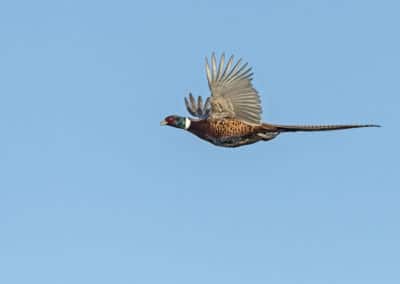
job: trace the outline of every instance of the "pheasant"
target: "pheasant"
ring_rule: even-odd
[[[187,110],[194,118],[184,117],[176,115],[167,116],[160,124],[183,129],[192,133],[200,138],[209,142],[217,146],[228,147],[237,147],[252,144],[261,141],[267,141],[276,137],[281,133],[301,131],[324,131],[337,130],[366,127],[379,127],[379,125],[371,124],[316,125],[284,125],[265,123],[261,121],[262,108],[259,94],[254,88],[252,84],[253,74],[250,67],[240,59],[235,63],[232,55],[225,65],[225,55],[222,54],[218,64],[214,53],[212,53],[210,65],[206,57],[206,73],[211,96],[206,99],[204,103],[200,95],[196,101],[191,93],[184,99]]]

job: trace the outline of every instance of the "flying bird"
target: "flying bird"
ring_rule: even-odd
[[[191,92],[185,100],[186,107],[188,111],[194,118],[184,117],[176,115],[167,116],[160,124],[183,129],[192,133],[200,138],[209,142],[217,146],[228,147],[237,147],[255,143],[261,141],[267,141],[276,137],[281,133],[301,131],[324,131],[337,130],[366,127],[379,127],[379,125],[369,124],[318,125],[284,125],[265,123],[261,122],[261,116],[262,110],[260,96],[252,84],[253,74],[247,63],[242,63],[242,59],[235,61],[232,55],[225,65],[225,55],[222,54],[218,64],[214,53],[212,53],[210,65],[206,57],[206,73],[208,84],[211,94],[204,102],[200,95],[196,101]]]

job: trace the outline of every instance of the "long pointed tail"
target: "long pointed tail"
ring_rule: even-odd
[[[356,124],[334,125],[281,125],[264,123],[262,126],[265,130],[269,130],[274,131],[283,132],[310,131],[322,131],[341,130],[354,128],[371,127],[380,127],[380,125],[370,124]]]

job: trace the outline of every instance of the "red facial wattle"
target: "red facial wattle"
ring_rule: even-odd
[[[165,118],[165,120],[168,124],[169,125],[174,125],[175,123],[175,118],[173,116],[169,116]]]

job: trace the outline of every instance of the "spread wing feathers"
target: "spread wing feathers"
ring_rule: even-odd
[[[241,120],[253,125],[261,125],[261,115],[262,111],[260,98],[257,92],[253,87],[251,82],[253,73],[247,63],[242,64],[241,58],[235,63],[232,55],[225,65],[225,56],[223,53],[218,64],[214,52],[211,57],[211,67],[206,57],[206,72],[208,83],[211,93],[210,103],[211,107],[210,116],[211,119],[234,118]]]
[[[203,105],[203,100],[201,96],[198,97],[197,102],[191,93],[189,93],[189,101],[186,97],[184,98],[186,107],[189,113],[193,116],[198,118],[203,119],[207,118],[209,116],[210,108],[209,98],[208,97]]]

